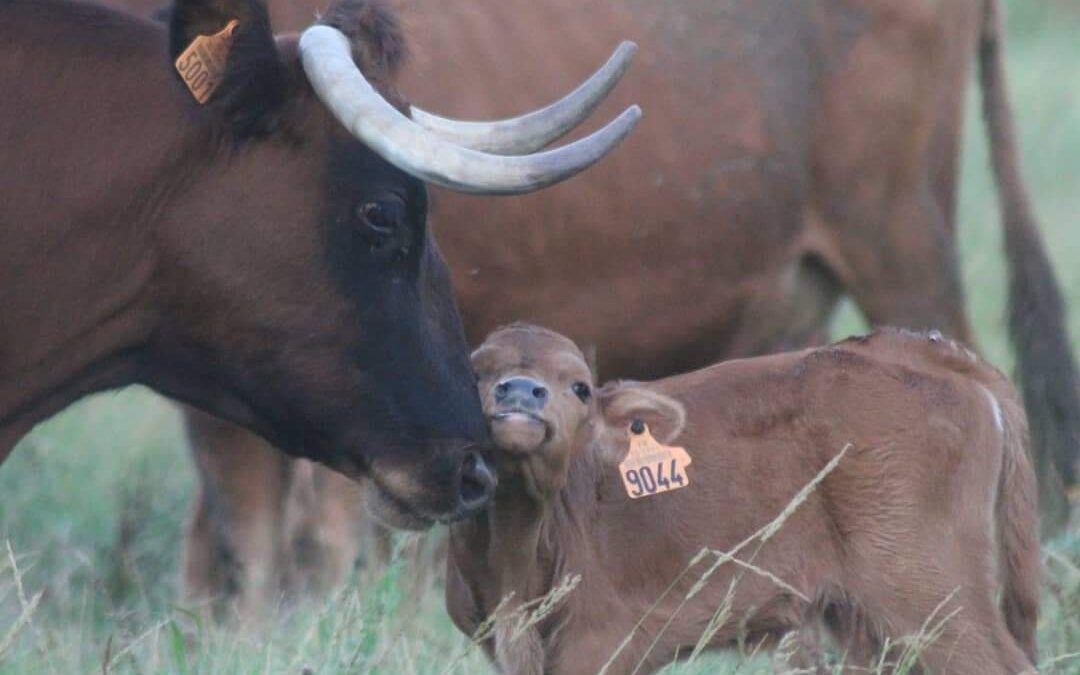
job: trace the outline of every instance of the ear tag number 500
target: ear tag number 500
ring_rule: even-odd
[[[660,443],[652,436],[647,425],[642,420],[635,420],[628,426],[629,448],[626,458],[618,466],[628,497],[636,499],[686,487],[691,482],[685,468],[693,462],[684,448],[667,446]]]
[[[238,20],[233,19],[219,32],[212,35],[199,35],[192,42],[177,58],[174,65],[193,96],[201,104],[205,104],[220,84],[224,76]]]

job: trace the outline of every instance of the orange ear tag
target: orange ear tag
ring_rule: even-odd
[[[220,84],[225,73],[228,57],[233,41],[233,34],[238,24],[238,20],[232,18],[222,31],[215,34],[197,36],[192,42],[180,55],[175,62],[176,69],[196,100],[201,104],[205,104]]]
[[[647,425],[640,420],[635,420],[628,428],[629,438],[629,450],[626,457],[618,466],[628,496],[633,499],[654,495],[688,486],[691,482],[686,469],[693,461],[684,448],[667,446],[660,443],[652,436]]]

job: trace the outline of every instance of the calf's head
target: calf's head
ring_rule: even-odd
[[[509,194],[531,191],[572,175],[612,149],[637,118],[556,151],[510,158],[464,148],[413,122],[393,83],[405,49],[395,17],[376,2],[342,0],[300,38],[273,38],[264,6],[255,0],[179,0],[170,13],[168,31],[173,60],[198,36],[215,34],[236,19],[227,62],[218,87],[204,106],[193,100],[177,76],[173,96],[181,99],[192,128],[183,157],[177,159],[180,178],[162,189],[157,238],[157,289],[162,320],[154,346],[153,379],[167,392],[259,431],[289,452],[310,457],[348,474],[373,478],[375,511],[394,526],[414,527],[466,515],[484,506],[496,481],[480,450],[488,439],[446,266],[427,227],[427,181],[465,192]]]
[[[500,472],[521,478],[526,489],[535,499],[544,500],[561,491],[577,453],[592,452],[601,463],[618,464],[628,448],[630,426],[636,421],[647,423],[657,439],[667,443],[681,432],[686,414],[681,403],[633,382],[616,382],[599,388],[581,350],[569,338],[549,330],[526,324],[514,324],[493,332],[472,355],[482,404],[494,444]]]

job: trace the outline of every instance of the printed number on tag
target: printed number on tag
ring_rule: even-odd
[[[656,441],[645,424],[638,419],[631,424],[629,429],[630,445],[626,458],[620,463],[619,468],[627,495],[633,499],[654,495],[688,486],[690,481],[686,468],[693,461],[683,448],[666,446]]]
[[[680,473],[677,459],[672,459],[666,468],[664,461],[657,462],[655,466],[642,466],[638,468],[630,468],[625,471],[624,478],[627,484],[633,486],[633,490],[627,493],[633,498],[677,488],[686,485],[686,478]]]
[[[218,33],[211,35],[200,35],[180,54],[175,63],[176,69],[196,100],[201,104],[205,104],[219,85],[224,75],[233,38],[233,34],[238,24],[237,20],[233,19]]]

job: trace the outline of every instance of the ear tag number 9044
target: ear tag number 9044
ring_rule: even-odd
[[[685,469],[693,462],[684,448],[667,446],[660,443],[652,436],[647,425],[640,420],[634,420],[629,426],[629,450],[626,457],[618,466],[628,496],[633,499],[654,495],[688,486],[691,480]]]

